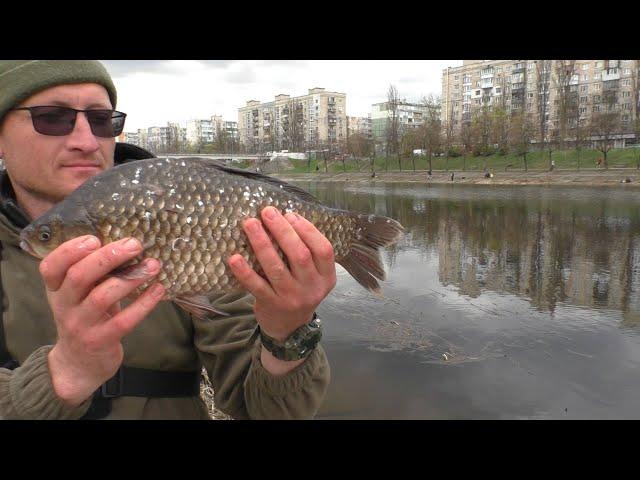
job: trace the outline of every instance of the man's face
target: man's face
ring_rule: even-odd
[[[78,113],[73,131],[67,136],[48,136],[36,132],[33,126],[30,112],[25,110],[7,112],[0,126],[0,157],[4,158],[5,166],[17,194],[25,195],[52,203],[57,203],[67,196],[89,178],[112,166],[115,147],[115,139],[97,137],[93,135],[86,117],[83,113]],[[112,109],[107,90],[99,84],[85,83],[80,84],[56,86],[37,93],[15,107],[23,107],[53,105],[65,106],[83,110],[90,109]]]

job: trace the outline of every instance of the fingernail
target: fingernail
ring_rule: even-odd
[[[147,259],[144,263],[144,270],[147,275],[155,275],[160,269],[160,263],[158,260],[154,259]]]
[[[141,245],[139,241],[134,238],[131,238],[125,242],[123,246],[127,250],[132,252],[140,249]]]
[[[87,238],[79,245],[79,248],[84,249],[92,250],[98,248],[98,247],[100,243],[96,237],[91,236]]]
[[[271,207],[268,207],[264,209],[263,213],[267,219],[274,219],[276,216],[276,212],[275,208]]]
[[[285,216],[285,217],[290,223],[294,223],[297,222],[298,218],[297,217],[294,213],[287,213]]]

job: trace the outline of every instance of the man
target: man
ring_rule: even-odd
[[[124,114],[116,111],[116,90],[106,69],[96,61],[0,61],[0,155],[7,170],[0,175],[0,244],[3,252],[0,267],[3,308],[0,343],[14,363],[0,370],[0,417],[22,419],[126,418],[131,419],[187,419],[208,418],[206,407],[198,395],[199,373],[204,364],[215,391],[216,407],[235,418],[311,418],[320,406],[329,381],[329,365],[319,343],[310,352],[284,348],[284,341],[292,335],[298,338],[317,326],[314,310],[336,284],[333,250],[327,239],[306,220],[280,214],[275,208],[263,209],[261,220],[248,219],[243,226],[267,277],[258,276],[237,254],[227,260],[233,272],[249,293],[229,294],[213,299],[212,305],[230,313],[229,317],[210,319],[192,317],[168,302],[161,302],[165,291],[159,283],[153,284],[135,301],[123,301],[136,287],[156,276],[161,267],[155,259],[146,260],[146,277],[134,280],[107,276],[110,271],[138,255],[143,248],[136,239],[125,239],[102,247],[98,238],[86,236],[67,241],[39,262],[19,247],[19,230],[71,193],[86,180],[115,164],[127,149],[114,142],[124,126]],[[268,235],[269,232],[287,256],[289,269],[282,261]]]

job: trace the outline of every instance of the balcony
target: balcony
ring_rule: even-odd
[[[511,73],[513,74],[511,75],[522,74],[525,72],[525,68],[524,67],[520,67],[522,68],[513,69]]]
[[[494,76],[494,71],[492,70],[488,71],[482,71],[481,75],[481,79],[487,79],[491,78],[491,80]]]
[[[608,81],[615,80],[619,80],[620,78],[620,69],[618,68],[610,68],[602,71],[601,75],[602,79],[603,82]]]

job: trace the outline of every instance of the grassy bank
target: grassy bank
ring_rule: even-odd
[[[481,171],[486,168],[491,171],[505,171],[524,170],[523,157],[510,154],[504,155],[495,154],[488,156],[449,157],[448,161],[443,157],[433,157],[432,162],[433,171],[447,170],[462,171]],[[595,169],[597,160],[602,157],[602,153],[594,150],[553,151],[550,158],[554,160],[556,169]],[[612,149],[608,154],[609,168],[637,168],[640,163],[640,148]],[[371,168],[369,159],[361,160],[347,160],[343,163],[339,161],[335,162],[328,162],[328,173],[353,172],[369,172]],[[325,165],[323,159],[315,160],[308,162],[304,160],[291,160],[292,168],[285,171],[289,173],[301,173],[316,172],[316,165],[320,172],[325,172]],[[536,151],[527,154],[527,170],[548,170],[550,163],[549,152]],[[413,170],[414,165],[416,170],[428,170],[429,166],[427,158],[415,156],[407,158],[402,158],[401,165],[402,170]],[[379,172],[386,171],[387,167],[384,157],[377,157],[374,164],[375,170]],[[397,157],[391,157],[388,162],[388,169],[396,172],[401,169]]]

